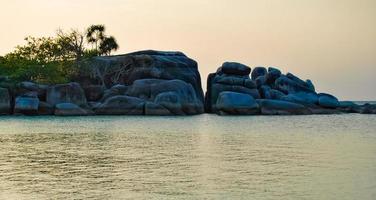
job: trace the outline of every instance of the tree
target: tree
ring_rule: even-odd
[[[74,80],[84,72],[98,74],[103,84],[103,74],[111,73],[118,74],[122,74],[125,72],[116,68],[112,69],[92,67],[86,68],[85,61],[93,57],[103,55],[110,55],[113,50],[117,50],[119,46],[113,36],[105,36],[105,25],[92,25],[87,29],[85,33],[76,30],[64,31],[60,29],[56,31],[56,36],[52,37],[41,37],[39,38],[30,36],[25,38],[26,44],[17,46],[14,51],[0,58],[0,75],[3,77],[8,77],[12,80],[17,81],[31,81],[43,83],[59,83]],[[95,48],[90,48],[90,44],[95,44]],[[95,72],[91,72],[91,68],[95,68]]]
[[[102,56],[103,55],[109,55],[112,53],[110,52],[114,50],[116,51],[119,47],[119,46],[116,41],[116,39],[112,36],[108,37],[105,37],[105,38],[100,45],[99,49]]]
[[[99,50],[98,48],[100,44],[105,38],[105,33],[104,35],[105,30],[105,26],[103,25],[91,25],[87,30],[86,34],[86,38],[89,44],[95,44],[95,49],[98,50]]]
[[[57,32],[57,42],[59,46],[61,49],[60,53],[63,55],[60,55],[66,59],[75,59],[76,61],[80,61],[84,54],[85,50],[86,50],[85,45],[84,35],[78,31],[77,30],[73,30],[69,32],[63,32],[60,28]]]
[[[106,29],[104,25],[91,25],[88,29],[87,28],[86,37],[88,44],[92,44],[96,46],[94,50],[90,50],[92,53],[96,51],[97,55],[110,55],[113,50],[118,50],[119,46],[116,41],[116,39],[112,36],[108,36],[104,33]]]

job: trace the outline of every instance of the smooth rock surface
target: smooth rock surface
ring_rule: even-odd
[[[324,107],[325,108],[336,108],[340,106],[340,104],[337,98],[332,95],[324,93],[320,93],[319,96],[318,102],[320,106]]]
[[[38,114],[39,103],[39,99],[34,97],[17,97],[15,101],[14,113],[16,113],[28,115],[34,115]]]
[[[60,103],[71,103],[75,104],[79,106],[87,106],[87,102],[84,90],[81,87],[78,83],[69,83],[67,84],[60,84],[52,86],[50,86],[47,90],[47,100],[46,102],[53,106]]]
[[[259,105],[258,105],[253,97],[247,94],[242,93],[230,92],[221,92],[218,98],[215,107],[216,105],[216,112],[222,115],[228,114],[235,115],[243,115],[258,114],[259,112]]]

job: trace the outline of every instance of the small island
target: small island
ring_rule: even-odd
[[[304,81],[291,73],[284,74],[278,69],[274,67],[257,67],[253,69],[243,64],[235,62],[225,62],[216,72],[208,75],[206,96],[201,86],[201,79],[197,62],[180,52],[171,52],[148,50],[121,55],[111,56],[111,52],[117,49],[118,45],[114,37],[105,35],[105,27],[101,25],[92,25],[83,33],[74,30],[69,32],[59,30],[56,37],[40,38],[28,37],[26,46],[17,46],[15,51],[0,58],[0,115],[45,115],[68,116],[109,115],[193,115],[205,113],[212,113],[222,115],[297,115],[354,113],[369,114],[376,114],[376,105],[367,104],[361,105],[347,101],[340,101],[334,96],[329,94],[316,92],[315,87],[311,80]]]

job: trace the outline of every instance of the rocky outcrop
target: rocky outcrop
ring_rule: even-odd
[[[218,102],[218,98],[222,92],[232,92],[245,94],[249,95],[253,99],[259,99],[260,95],[255,82],[248,77],[251,71],[251,68],[245,65],[239,63],[233,62],[226,62],[218,69],[216,73],[210,74],[207,83],[206,103],[205,104],[207,112],[212,113],[218,113],[221,111],[217,109],[216,103]]]
[[[201,79],[196,62],[180,52],[141,51],[124,55],[97,57],[79,63],[87,67],[82,70],[74,82],[54,85],[46,85],[29,82],[23,82],[16,84],[1,85],[0,92],[0,114],[35,115],[79,116],[94,115],[189,115],[200,114],[204,112],[226,115],[291,115],[314,114],[332,114],[349,113],[376,114],[376,105],[367,104],[359,105],[352,102],[341,102],[335,96],[324,93],[317,93],[311,80],[303,80],[291,73],[284,74],[278,69],[274,67],[257,67],[252,71],[250,67],[236,62],[226,62],[213,73],[208,75],[206,96],[204,97],[201,85]]]
[[[189,84],[193,87],[197,97],[203,102],[204,97],[201,85],[201,78],[198,69],[197,62],[180,52],[170,52],[147,50],[149,51],[141,51],[123,55],[102,57],[96,57],[89,62],[90,67],[100,72],[101,81],[109,88],[117,84],[124,85],[132,85],[136,80],[145,79],[176,80],[180,80]]]
[[[100,57],[93,59],[90,63],[94,68],[102,70],[106,69],[107,73],[101,75],[102,81],[109,89],[105,90],[99,101],[90,97],[91,105],[95,105],[93,109],[96,114],[137,115],[187,115],[200,114],[204,112],[204,100],[200,75],[195,61],[189,58],[182,53],[177,52],[142,51],[124,55],[108,57]],[[87,93],[86,97],[90,96]]]
[[[278,69],[274,67],[270,67],[267,69],[263,67],[257,67],[251,72],[251,68],[243,64],[231,62],[232,63],[224,63],[216,72],[209,75],[207,82],[207,89],[205,106],[207,112],[222,114],[253,114],[276,115],[290,115],[313,114],[336,114],[352,112],[359,113],[374,113],[374,107],[370,105],[359,106],[353,103],[341,104],[335,96],[324,93],[316,93],[315,87],[311,80],[303,80],[291,73],[284,74]],[[251,110],[243,109],[244,108],[252,108]],[[251,74],[251,80],[249,76],[250,72]]]
[[[11,98],[9,94],[9,93],[8,89],[4,88],[0,88],[0,115],[5,114],[9,114],[11,109],[11,103],[10,105]]]

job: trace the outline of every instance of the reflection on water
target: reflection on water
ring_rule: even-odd
[[[376,115],[355,115],[319,116],[239,117],[221,117],[210,115],[187,117],[105,117],[66,118],[46,117],[31,118],[27,117],[0,117],[0,199],[89,199],[272,199],[376,199]]]

